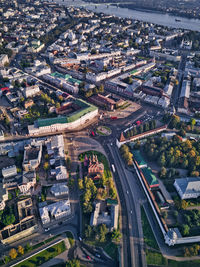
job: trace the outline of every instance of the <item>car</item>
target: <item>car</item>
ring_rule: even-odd
[[[101,257],[100,254],[96,253],[95,256],[99,258]]]
[[[91,260],[91,258],[88,254],[86,257],[88,260]]]
[[[50,230],[50,228],[45,228],[44,231],[46,232]]]
[[[82,241],[82,239],[83,238],[79,237],[79,241]]]
[[[126,193],[129,194],[129,191],[127,189]]]
[[[132,215],[132,210],[130,212]]]

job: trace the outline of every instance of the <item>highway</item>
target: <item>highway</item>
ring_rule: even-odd
[[[140,218],[137,213],[140,213],[140,207],[141,201],[144,197],[143,192],[140,190],[138,180],[134,177],[133,173],[125,169],[125,166],[119,154],[119,151],[115,144],[108,144],[107,147],[110,163],[115,165],[116,172],[115,172],[114,176],[122,206],[122,212],[123,232],[124,238],[123,243],[127,246],[127,250],[124,249],[124,266],[139,267],[143,267],[147,266],[146,263],[145,254],[143,244],[143,236]]]

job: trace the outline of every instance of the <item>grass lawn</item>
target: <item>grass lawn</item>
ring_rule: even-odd
[[[96,130],[96,132],[98,135],[107,136],[107,135],[102,132],[98,130]]]
[[[118,261],[118,247],[115,243],[111,242],[107,244],[106,244],[104,248],[105,252],[112,258],[116,261]]]
[[[167,258],[163,257],[161,253],[155,252],[156,251],[147,250],[146,253],[146,258],[148,267],[152,266],[165,267],[199,267],[200,265],[200,260],[188,261],[182,261],[180,262],[172,260],[168,260]]]
[[[97,247],[102,247],[107,254],[113,259],[117,262],[118,260],[118,246],[110,240],[107,239],[106,241],[102,243],[98,241],[94,240],[88,240],[84,242],[87,243],[89,245]]]
[[[71,246],[72,247],[73,247],[75,242],[74,239],[74,238],[71,232],[69,231],[67,231],[66,234],[67,237]]]
[[[66,249],[64,241],[61,241],[61,242],[39,253],[17,265],[15,266],[20,267],[37,267],[42,264],[55,257],[65,251]]]
[[[79,159],[82,163],[84,160],[85,155],[87,155],[87,157],[94,155],[97,155],[99,162],[102,162],[104,166],[104,173],[106,178],[108,178],[112,177],[111,172],[110,170],[108,161],[106,157],[101,153],[97,151],[90,150],[80,154],[79,157]]]
[[[155,249],[159,249],[158,245],[155,238],[150,225],[149,223],[143,207],[141,207],[141,214],[142,224],[144,239],[145,243],[150,247],[154,248]]]

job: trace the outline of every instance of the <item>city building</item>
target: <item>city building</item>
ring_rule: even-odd
[[[39,87],[38,85],[34,85],[32,86],[28,86],[24,88],[23,93],[25,98],[33,97],[33,96],[37,95],[40,91]]]
[[[15,165],[11,165],[13,166],[9,166],[7,167],[2,169],[2,174],[3,178],[7,178],[10,177],[18,175],[17,174],[17,169]]]
[[[2,67],[7,63],[9,63],[9,60],[7,55],[5,54],[1,54],[0,57],[0,66]]]
[[[94,211],[91,216],[90,221],[90,225],[92,226],[96,226],[101,224],[105,224],[109,229],[111,231],[112,231],[118,227],[119,206],[118,204],[114,204],[108,205],[104,202],[103,201],[99,201],[94,203],[94,207],[95,207]],[[105,207],[109,209],[109,212],[105,210]]]
[[[51,187],[50,191],[55,197],[59,196],[68,195],[69,193],[69,189],[67,185],[65,184],[67,183],[58,183],[60,184],[55,184]]]
[[[30,193],[30,189],[34,188],[34,187],[36,184],[36,175],[35,171],[24,171],[23,173],[21,182],[19,182],[18,187],[21,193],[25,195],[25,194],[29,194]]]
[[[74,100],[74,102],[78,107],[79,105],[79,109],[66,116],[61,116],[54,118],[43,119],[39,119],[35,121],[34,125],[30,125],[28,126],[28,130],[30,135],[35,135],[45,133],[60,131],[67,130],[71,130],[84,125],[91,120],[95,118],[98,114],[98,108],[80,99],[78,99]]]
[[[189,177],[185,178],[175,179],[174,185],[181,199],[187,199],[198,198],[200,195],[200,177]]]
[[[8,199],[8,193],[6,189],[4,188],[2,183],[0,183],[0,211],[4,209],[5,207],[5,203]]]
[[[39,165],[41,161],[42,151],[42,144],[40,143],[32,143],[34,144],[30,144],[24,147],[24,152],[23,163],[22,165],[25,171],[34,171]]]
[[[51,222],[51,220],[58,220],[70,215],[71,215],[71,209],[69,200],[63,200],[56,202],[41,208],[39,208],[40,216],[43,224],[46,224]]]

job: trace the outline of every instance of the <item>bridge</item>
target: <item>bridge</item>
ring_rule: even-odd
[[[118,7],[119,7],[120,4],[131,4],[131,2],[113,2],[109,3],[109,2],[100,3],[88,2],[83,2],[85,3],[81,2],[81,4],[79,1],[73,0],[72,1],[66,0],[62,0],[62,2],[69,2],[70,5],[71,2],[74,3],[78,2],[82,8],[83,7],[87,7],[88,5],[92,6],[96,6],[97,8],[97,6],[106,5],[108,8],[110,5],[114,5]],[[47,0],[50,2],[56,2],[53,0]]]

